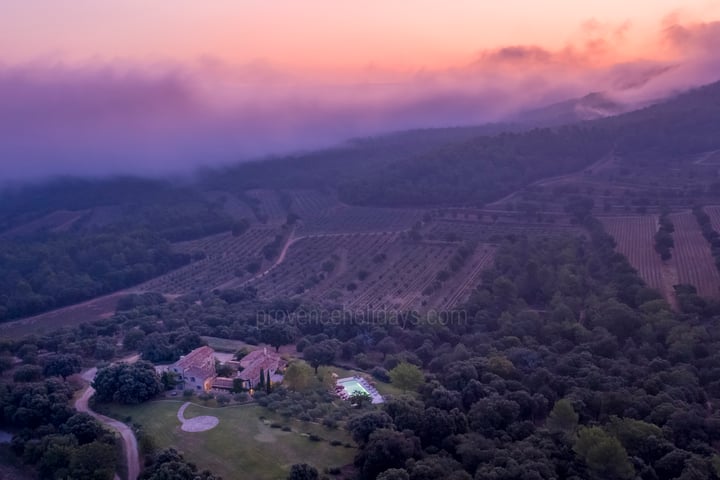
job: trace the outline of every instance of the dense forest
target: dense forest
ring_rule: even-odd
[[[0,240],[0,268],[3,272],[0,282],[0,321],[33,314],[88,299],[135,284],[182,265],[189,261],[188,256],[171,253],[168,242],[152,232],[145,230],[129,232],[107,230],[101,233],[86,235],[80,233],[44,236],[30,240],[16,241]]]
[[[132,179],[113,179],[104,181],[76,180],[60,180],[41,187],[32,186],[6,191],[0,204],[0,223],[6,227],[5,234],[0,234],[0,269],[3,273],[0,283],[0,321],[34,314],[85,300],[137,284],[188,263],[190,257],[171,252],[169,242],[192,239],[247,226],[225,215],[220,204],[207,201],[194,189],[177,187],[168,182]],[[28,221],[40,219],[46,214],[58,209],[73,209],[79,212],[79,219],[66,229],[37,228],[27,232],[15,232],[13,228]]]

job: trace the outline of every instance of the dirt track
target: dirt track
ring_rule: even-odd
[[[96,390],[89,384],[82,395],[76,400],[75,405],[77,411],[87,413],[92,416],[105,425],[118,432],[121,437],[126,457],[128,476],[128,480],[136,480],[140,473],[140,464],[137,441],[132,429],[125,424],[119,421],[97,413],[90,409],[88,402]],[[98,369],[94,368],[83,372],[82,376],[85,380],[92,381]],[[120,477],[116,474],[114,479],[119,480]]]

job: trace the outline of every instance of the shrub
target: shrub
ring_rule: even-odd
[[[249,395],[245,392],[241,392],[234,395],[233,398],[236,402],[247,402],[249,399]]]
[[[198,396],[199,399],[203,401],[208,401],[213,399],[214,397],[215,396],[211,393],[207,392],[204,392],[199,395]]]
[[[338,422],[331,418],[324,418],[322,422],[323,425],[327,428],[332,429],[336,429],[338,426]]]
[[[358,367],[362,369],[368,369],[373,367],[374,365],[363,352],[359,354],[355,355],[354,360]]]
[[[389,371],[382,367],[377,367],[373,368],[371,372],[372,376],[378,380],[379,380],[386,383],[390,381],[389,373],[387,372]]]

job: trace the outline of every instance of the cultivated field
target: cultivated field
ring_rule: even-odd
[[[238,220],[241,219],[246,219],[250,221],[255,220],[255,216],[251,208],[244,202],[235,195],[228,192],[220,191],[209,191],[205,193],[205,197],[210,201],[222,204],[223,211],[233,218]]]
[[[521,223],[499,222],[495,224],[491,224],[474,221],[452,220],[435,220],[426,229],[424,235],[428,240],[466,240],[484,242],[500,242],[504,237],[515,235],[541,236],[546,235],[583,235],[583,230],[577,226],[534,223]]]
[[[244,193],[250,198],[254,199],[257,203],[256,215],[261,222],[273,225],[285,223],[289,211],[282,205],[279,193],[272,190],[250,190]]]
[[[109,317],[115,313],[118,299],[126,293],[118,292],[100,297],[81,303],[61,308],[35,316],[3,323],[0,323],[0,338],[19,338],[32,334],[43,335],[62,328],[76,326],[80,324]]]
[[[319,425],[284,419],[261,407],[255,405],[208,408],[192,404],[185,410],[185,419],[209,414],[219,419],[218,427],[202,432],[186,432],[182,430],[176,415],[183,401],[154,401],[136,406],[112,405],[111,416],[124,420],[131,416],[132,422],[142,425],[145,431],[154,438],[159,448],[173,447],[183,452],[187,459],[197,464],[200,469],[206,468],[226,479],[243,478],[262,480],[273,480],[286,477],[292,464],[311,462],[321,471],[327,467],[340,467],[351,464],[357,449],[330,445],[329,440],[337,440],[343,443],[351,442],[348,434],[343,429],[329,430]],[[293,431],[287,432],[269,425],[271,421],[291,426]],[[309,439],[308,434],[319,435],[324,441],[315,442]],[[264,414],[266,421],[260,419]]]
[[[71,226],[85,215],[89,213],[89,210],[76,211],[62,210],[57,210],[40,218],[24,224],[1,233],[0,237],[12,237],[32,234],[40,231],[61,232],[68,230]]]
[[[607,232],[615,239],[618,251],[624,255],[648,285],[660,291],[669,301],[673,298],[674,292],[672,288],[673,284],[677,283],[673,277],[673,267],[664,263],[654,248],[654,236],[658,227],[658,216],[654,215],[640,216],[599,217]]]
[[[339,205],[331,209],[321,210],[315,215],[301,215],[302,219],[298,232],[302,235],[310,235],[326,233],[354,233],[377,232],[396,232],[410,229],[414,224],[422,219],[423,212],[419,210],[411,210],[386,208],[356,207]]]
[[[246,270],[247,265],[262,258],[262,248],[273,240],[278,231],[270,228],[252,228],[240,236],[233,236],[230,232],[211,236],[196,240],[174,244],[174,248],[177,252],[192,254],[200,252],[206,256],[190,264],[139,285],[132,290],[140,291],[151,291],[170,294],[184,294],[199,290],[210,290],[231,281],[248,279],[253,275]]]
[[[318,235],[296,240],[289,248],[285,260],[265,275],[250,282],[262,298],[301,296],[319,303],[338,305],[355,310],[380,309],[417,309],[436,306],[453,306],[465,299],[478,280],[480,273],[491,261],[494,248],[488,245],[481,245],[461,269],[438,282],[438,276],[443,271],[449,272],[450,261],[460,247],[460,243],[436,242],[411,242],[403,234],[391,233],[366,234]]]
[[[385,253],[389,245],[397,238],[397,234],[339,234],[337,235],[319,235],[302,238],[291,244],[284,261],[266,275],[252,282],[251,285],[257,288],[261,296],[268,298],[279,296],[291,296],[313,291],[321,291],[327,289],[328,285],[338,277],[342,277],[346,272],[366,266],[369,268],[374,256]]]
[[[716,205],[707,206],[703,207],[703,209],[710,219],[712,227],[715,231],[720,232],[720,206]]]
[[[482,244],[477,247],[473,256],[467,263],[457,274],[453,276],[451,281],[447,288],[443,289],[439,295],[431,302],[435,308],[442,310],[449,310],[457,307],[467,300],[472,292],[481,282],[481,275],[483,271],[491,266],[494,259],[495,249],[494,245]]]
[[[324,216],[333,208],[339,206],[338,201],[331,195],[323,192],[312,190],[291,190],[286,192],[290,196],[291,200],[290,210],[300,216],[301,219],[308,219],[313,217]]]
[[[688,212],[669,215],[676,229],[673,235],[675,246],[673,250],[673,257],[677,270],[680,283],[690,284],[696,287],[699,295],[713,297],[720,297],[720,274],[716,268],[709,244],[702,234],[699,224],[693,214]]]
[[[423,307],[423,302],[427,300],[423,292],[431,285],[442,270],[447,270],[450,260],[457,250],[457,245],[445,244],[410,243],[397,242],[388,251],[388,258],[381,267],[373,270],[365,280],[356,283],[357,289],[349,291],[347,283],[342,296],[343,304],[353,309],[417,309]],[[335,286],[341,287],[342,283]],[[333,291],[339,291],[338,287]]]

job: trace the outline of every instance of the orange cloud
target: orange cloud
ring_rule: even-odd
[[[262,58],[237,64],[207,55],[192,63],[149,65],[113,62],[82,65],[33,63],[19,67],[0,66],[0,150],[0,160],[6,163],[17,161],[21,172],[102,172],[112,168],[159,170],[209,163],[233,161],[254,156],[325,145],[347,138],[409,128],[451,126],[503,120],[521,111],[602,90],[614,100],[632,107],[680,90],[719,79],[720,63],[713,46],[720,43],[720,22],[667,22],[655,30],[650,49],[640,49],[630,40],[635,26],[626,22],[612,23],[585,21],[571,41],[554,49],[538,44],[518,44],[483,50],[465,62],[451,67],[388,68],[378,64],[344,70],[289,70]]]

